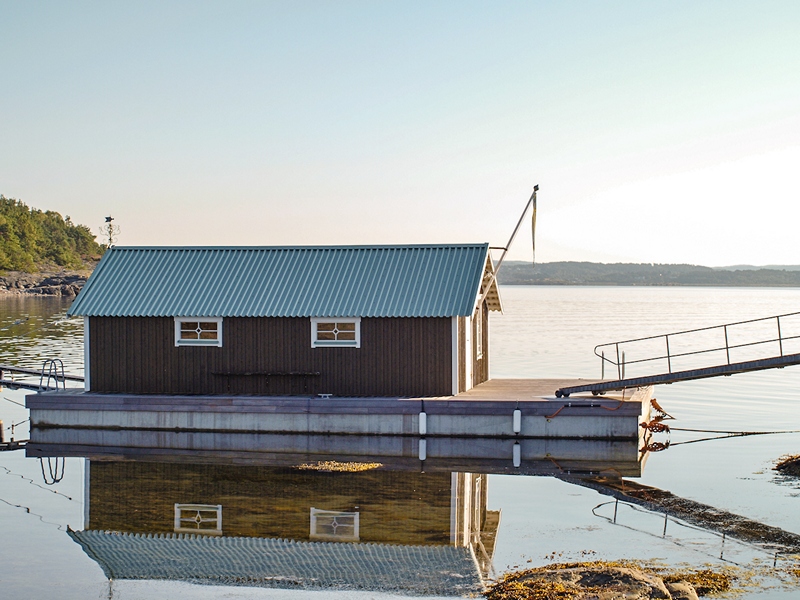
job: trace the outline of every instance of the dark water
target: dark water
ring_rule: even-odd
[[[515,567],[576,560],[629,558],[656,561],[668,566],[705,565],[755,573],[758,587],[745,588],[745,598],[795,598],[798,582],[782,571],[800,563],[800,557],[777,554],[761,546],[723,538],[712,530],[670,518],[665,535],[663,515],[628,503],[615,506],[611,497],[570,482],[562,460],[529,461],[514,469],[509,448],[489,443],[472,451],[482,458],[420,463],[411,449],[375,449],[372,459],[358,443],[318,456],[313,453],[330,440],[271,440],[285,452],[246,452],[247,440],[218,438],[215,453],[164,451],[132,455],[119,450],[126,440],[112,436],[91,449],[71,447],[64,458],[25,456],[21,451],[0,453],[0,587],[5,598],[251,598],[384,597],[413,594],[436,596],[471,594],[479,580]],[[491,318],[491,368],[493,377],[597,377],[601,368],[591,349],[598,343],[789,312],[800,309],[799,290],[746,289],[505,287],[505,315]],[[800,433],[701,440],[715,434],[672,430],[669,449],[648,455],[641,476],[629,479],[775,527],[800,534],[800,482],[777,475],[771,468],[780,455],[800,453]],[[658,402],[677,419],[669,424],[684,429],[735,431],[800,431],[800,367],[656,387]],[[43,357],[61,357],[68,372],[82,372],[82,322],[62,318],[67,305],[57,299],[0,299],[1,361],[38,368]],[[23,391],[2,390],[0,417],[19,439],[28,438]],[[181,527],[211,530],[177,545],[169,543],[175,528],[176,503],[183,519]],[[583,455],[607,461],[609,448],[581,449]],[[639,467],[635,459],[614,464],[635,473]],[[186,444],[164,434],[161,446]],[[308,544],[315,540],[359,543]]]

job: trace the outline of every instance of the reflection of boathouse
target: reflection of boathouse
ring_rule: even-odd
[[[287,587],[299,586],[399,590],[431,594],[459,594],[478,590],[490,567],[500,513],[486,510],[486,475],[459,473],[427,473],[382,470],[374,465],[312,463],[291,468],[87,460],[87,496],[85,530],[69,533],[112,579],[149,578],[230,582]]]

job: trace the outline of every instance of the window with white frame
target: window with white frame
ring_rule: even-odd
[[[196,317],[175,317],[175,346],[222,346],[222,318]]]
[[[344,512],[323,510],[311,507],[310,524],[310,539],[328,541],[356,542],[360,541],[359,520],[359,512]]]
[[[188,533],[210,535],[222,535],[222,505],[182,504],[176,503],[174,506],[174,531],[180,533]]]
[[[351,347],[360,348],[360,318],[311,318],[311,344],[312,348],[323,347]]]

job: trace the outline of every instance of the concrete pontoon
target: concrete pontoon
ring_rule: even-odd
[[[368,397],[204,395],[112,394],[74,390],[53,391],[26,397],[33,429],[66,427],[107,429],[200,432],[204,431],[318,434],[524,438],[636,439],[642,436],[641,421],[649,421],[652,386],[603,397],[575,396],[568,399],[556,399],[553,390],[581,380],[552,380],[497,379],[488,381],[455,396],[415,398]]]

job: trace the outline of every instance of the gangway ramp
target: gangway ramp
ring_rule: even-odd
[[[601,359],[601,377],[599,381],[572,386],[558,388],[554,394],[558,397],[567,397],[572,393],[589,392],[595,395],[629,388],[694,380],[783,367],[800,364],[800,311],[774,316],[609,343],[596,346],[593,353]],[[626,370],[633,368],[651,367],[650,372],[626,377]],[[604,379],[607,366],[616,371],[616,379]],[[712,364],[694,365],[686,364],[703,359],[713,359]],[[638,349],[632,358],[626,359],[626,354]]]

